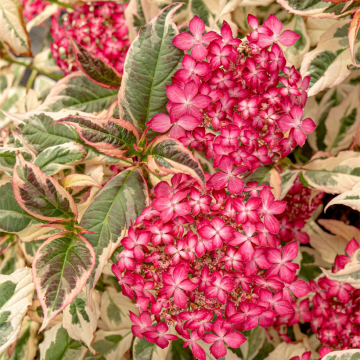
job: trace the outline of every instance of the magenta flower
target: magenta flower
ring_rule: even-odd
[[[151,316],[148,312],[144,312],[142,313],[138,316],[133,313],[133,312],[129,311],[131,321],[136,325],[133,325],[131,329],[132,329],[133,334],[141,339],[143,337],[143,333],[149,331],[150,331],[152,324]]]
[[[178,336],[170,334],[167,334],[168,328],[168,327],[165,322],[159,322],[155,327],[150,330],[143,332],[143,335],[147,341],[154,343],[163,349],[167,347],[169,345],[169,341],[172,341],[178,339]],[[151,330],[154,329],[156,330]]]
[[[278,125],[281,131],[287,131],[291,129],[292,133],[293,132],[295,140],[298,145],[303,146],[305,142],[306,138],[305,133],[308,134],[312,133],[316,127],[315,123],[309,118],[302,120],[301,119],[303,115],[303,111],[298,105],[294,105],[290,112],[290,114],[286,114],[281,117],[278,121]]]
[[[206,287],[204,293],[206,297],[212,298],[216,298],[221,304],[225,304],[227,299],[227,293],[232,291],[234,289],[234,285],[231,278],[225,276],[224,278],[219,272],[215,272],[211,275],[213,276],[210,286]]]
[[[221,248],[224,242],[229,242],[234,236],[232,227],[226,226],[224,221],[218,217],[212,218],[211,224],[200,227],[198,230],[199,235],[206,239],[212,240],[212,242],[214,249]]]
[[[263,26],[271,30],[272,34],[271,35],[267,34],[259,34],[259,38],[256,44],[262,48],[268,47],[274,43],[278,42],[285,46],[290,46],[294,45],[296,41],[300,38],[300,35],[291,30],[286,30],[281,32],[283,25],[281,21],[277,19],[272,13],[265,22]]]
[[[173,41],[173,44],[177,47],[182,50],[189,51],[192,47],[191,55],[194,59],[200,61],[204,59],[207,55],[208,51],[205,45],[209,45],[212,41],[220,38],[219,35],[212,31],[208,32],[203,35],[205,29],[205,25],[203,21],[196,15],[189,23],[189,28],[193,36],[186,32],[181,33],[176,36]]]
[[[160,295],[164,295],[168,299],[174,295],[174,303],[181,308],[185,308],[188,299],[184,292],[185,291],[192,291],[198,286],[188,279],[188,274],[186,266],[182,264],[180,264],[175,267],[172,275],[165,273],[162,274],[162,277],[164,285],[160,291]]]
[[[138,261],[142,261],[144,258],[144,250],[148,250],[147,249],[145,245],[150,241],[151,234],[147,232],[143,232],[137,235],[132,227],[129,228],[128,237],[124,238],[121,242],[122,245],[128,250],[132,250],[134,255],[134,258]]]
[[[183,346],[186,347],[190,346],[193,354],[194,354],[194,356],[200,360],[206,360],[206,354],[202,347],[195,342],[202,339],[201,338],[201,337],[195,329],[194,331],[188,332],[190,331],[186,331],[183,333],[183,337],[188,340],[185,342]]]
[[[225,342],[230,348],[237,348],[247,340],[244,335],[233,330],[231,326],[223,319],[217,318],[214,324],[213,329],[214,334],[208,333],[203,336],[203,341],[211,345],[210,350],[211,354],[217,359],[218,359],[226,355],[227,351],[225,346]]]
[[[199,86],[200,82],[200,78],[207,75],[210,70],[210,65],[206,62],[198,62],[190,56],[186,54],[182,60],[182,64],[183,68],[178,70],[173,76],[179,79],[185,83],[192,80],[196,82]]]
[[[279,275],[282,280],[290,283],[293,278],[294,274],[299,267],[299,265],[295,263],[291,263],[290,261],[296,258],[298,254],[298,246],[297,242],[291,242],[283,247],[282,251],[278,249],[269,249],[267,252],[267,259],[272,265],[267,272],[268,276],[280,274]]]
[[[211,176],[208,182],[209,186],[214,188],[216,190],[222,189],[226,186],[228,186],[229,191],[235,194],[240,194],[244,186],[244,182],[240,178],[236,177],[241,174],[245,171],[244,167],[234,167],[234,160],[227,156],[223,156],[222,160],[219,166],[222,172],[218,172]]]

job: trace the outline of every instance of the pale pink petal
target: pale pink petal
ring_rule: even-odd
[[[303,120],[301,124],[301,128],[305,133],[309,134],[313,132],[315,130],[316,126],[312,119],[308,118],[307,118]]]
[[[285,30],[284,33],[283,31],[278,39],[278,40],[282,45],[287,46],[291,46],[295,44],[296,42],[300,37],[300,35],[295,32],[291,30]]]
[[[250,14],[249,14],[247,18],[247,21],[251,28],[256,29],[258,28],[258,19],[254,16]]]
[[[163,133],[167,131],[168,131],[171,126],[171,123],[170,118],[168,115],[161,113],[160,113],[152,117],[152,118],[149,123],[151,129],[157,132]]]
[[[196,15],[195,15],[189,23],[189,28],[192,33],[196,38],[196,36],[200,37],[202,35],[205,30],[205,25],[203,21]]]

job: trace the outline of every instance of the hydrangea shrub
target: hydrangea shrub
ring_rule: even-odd
[[[270,360],[357,359],[360,354],[359,278],[360,274],[359,185],[360,181],[359,34],[359,1],[315,0],[312,6],[291,1],[237,1],[209,3],[202,0],[166,5],[155,2],[132,0],[127,3],[107,1],[80,2],[3,0],[0,6],[0,140],[0,359],[149,360],[181,359]],[[35,26],[46,32],[41,52],[34,51],[29,34]]]

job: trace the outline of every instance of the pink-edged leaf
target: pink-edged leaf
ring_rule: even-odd
[[[84,187],[90,187],[94,186],[100,188],[101,188],[101,184],[90,176],[82,174],[71,174],[67,176],[62,180],[62,184],[65,188]]]
[[[101,86],[105,88],[114,89],[119,89],[121,84],[121,74],[117,72],[114,68],[105,63],[100,59],[90,54],[84,47],[74,40],[72,40],[72,43],[77,65],[84,74],[92,81]]]
[[[121,158],[132,156],[134,149],[133,145],[136,145],[139,140],[139,135],[136,129],[130,122],[123,120],[113,118],[101,119],[89,117],[77,116],[70,116],[56,122],[69,125],[75,128],[79,135],[84,141],[88,145],[92,146],[98,151],[106,155]]]
[[[44,329],[54,317],[73,301],[80,292],[88,279],[95,265],[95,253],[93,248],[89,242],[82,236],[69,232],[63,232],[52,236],[41,245],[35,254],[32,266],[33,279],[39,300],[43,310],[44,318],[40,331]]]
[[[16,237],[15,234],[12,234],[0,232],[0,255],[1,255],[16,241]]]
[[[353,63],[354,66],[359,67],[360,67],[360,63],[358,63],[355,59],[355,53],[354,49],[356,40],[357,40],[357,36],[360,26],[360,8],[354,15],[351,21],[348,34],[349,43],[351,55]]]
[[[160,13],[144,26],[142,26],[137,36],[132,43],[127,54],[124,66],[124,71],[120,90],[118,95],[120,118],[130,121],[140,130],[145,130],[147,122],[154,116],[159,113],[166,113],[166,106],[168,99],[166,92],[166,85],[172,85],[171,79],[175,72],[181,67],[181,63],[184,52],[176,47],[172,42],[174,38],[179,32],[177,27],[173,20],[174,13],[184,4],[180,3],[174,3],[163,8]]]
[[[164,175],[180,173],[184,173],[189,175],[196,179],[199,183],[203,185],[205,181],[204,174],[200,164],[191,151],[184,147],[182,143],[166,136],[159,136],[150,143],[145,151],[146,160],[149,170],[159,175]]]
[[[89,279],[87,285],[87,297],[89,302],[91,302],[91,294],[108,260],[119,245],[128,227],[134,222],[144,208],[149,205],[148,191],[147,186],[139,168],[131,168],[123,171],[111,179],[97,194],[90,205],[85,212],[81,220],[80,226],[85,229],[94,233],[84,235],[94,248],[96,255],[96,264],[94,270]]]
[[[77,219],[77,209],[74,201],[70,194],[53,178],[43,173],[39,167],[25,160],[21,154],[18,154],[13,174],[13,182],[12,184],[15,198],[20,206],[29,214],[39,219],[51,221],[59,219]]]

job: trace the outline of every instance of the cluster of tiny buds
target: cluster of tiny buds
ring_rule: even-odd
[[[75,40],[94,56],[100,59],[117,70],[120,73],[122,73],[125,59],[130,43],[128,36],[128,27],[124,15],[127,4],[123,4],[112,2],[98,1],[88,5],[74,6],[74,11],[64,15],[62,27],[59,23],[60,17],[52,17],[50,32],[54,40],[51,44],[52,54],[58,66],[66,73],[76,70],[76,66],[75,59],[72,48],[71,39]]]

